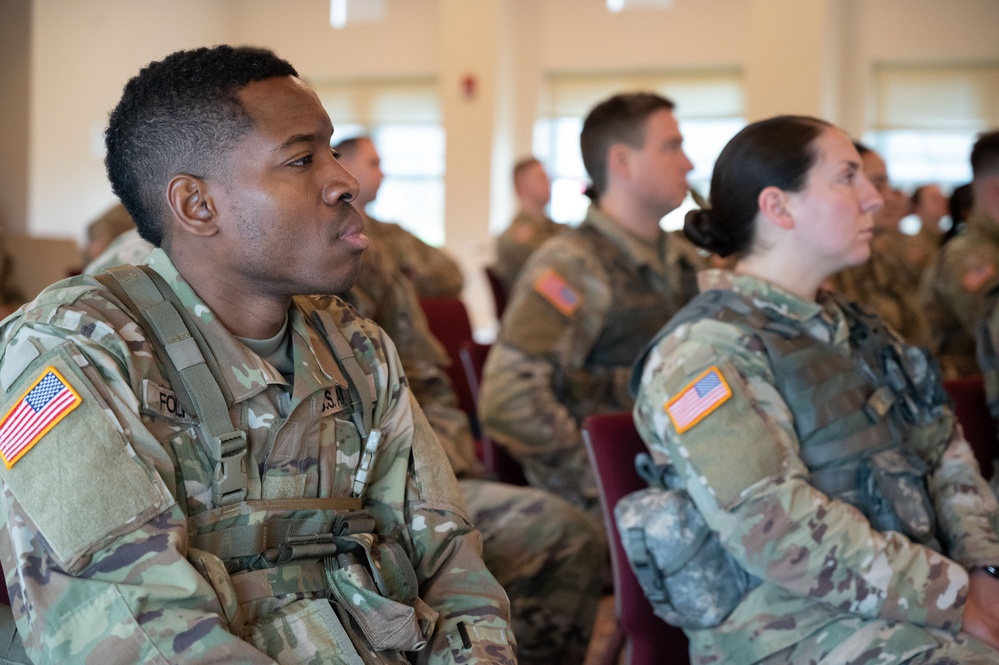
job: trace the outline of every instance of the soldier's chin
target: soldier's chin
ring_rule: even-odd
[[[316,295],[342,295],[346,293],[356,284],[360,269],[360,260],[361,252],[359,251],[343,261],[342,268],[335,280],[329,284],[327,289],[322,293]]]

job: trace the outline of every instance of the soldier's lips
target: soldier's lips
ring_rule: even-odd
[[[337,237],[338,241],[343,241],[357,249],[358,251],[362,251],[368,247],[369,243],[368,237],[363,233],[364,225],[360,215],[355,214],[352,220],[342,232]]]

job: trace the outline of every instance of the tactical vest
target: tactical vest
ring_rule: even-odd
[[[858,507],[878,531],[899,531],[911,539],[939,551],[934,510],[926,482],[927,467],[905,443],[914,426],[928,425],[939,417],[946,399],[934,361],[925,351],[901,344],[875,316],[830,294],[848,318],[851,356],[809,335],[799,322],[771,308],[759,309],[749,299],[733,291],[715,290],[702,293],[671,320],[636,360],[631,382],[632,394],[637,393],[647,354],[665,337],[682,325],[709,318],[738,326],[761,344],[773,369],[776,388],[791,411],[803,461],[810,471],[810,483],[824,493]],[[638,461],[640,471],[653,488],[627,495],[615,509],[623,544],[635,573],[658,614],[672,624],[692,628],[709,628],[722,622],[759,580],[748,576],[718,544],[670,467],[655,467],[645,458]]]
[[[423,650],[434,629],[438,614],[419,599],[416,572],[402,547],[390,533],[375,533],[375,522],[361,506],[382,434],[373,423],[374,404],[370,371],[362,367],[329,313],[314,309],[305,301],[295,301],[326,342],[349,383],[351,417],[362,440],[362,449],[350,497],[246,500],[245,433],[234,428],[228,412],[232,402],[207,343],[172,290],[159,275],[147,267],[119,266],[96,278],[110,290],[148,333],[166,374],[185,410],[198,420],[198,437],[213,469],[213,508],[188,517],[189,560],[218,593],[230,631],[282,663],[318,656],[320,661],[368,665],[407,663],[401,652]],[[292,594],[302,599],[275,609],[271,599]],[[294,625],[309,635],[308,641],[289,632]]]
[[[610,290],[614,297],[606,314],[603,327],[586,362],[587,366],[629,367],[646,343],[696,291],[696,269],[683,260],[679,262],[679,282],[671,283],[661,274],[645,266],[636,266],[634,262],[618,244],[610,240],[592,224],[584,223],[578,229],[578,236],[600,265],[607,266],[607,274],[611,281]]]
[[[798,320],[781,315],[775,308],[758,309],[749,299],[729,289],[703,292],[666,325],[648,348],[684,324],[708,318],[736,325],[761,342],[773,370],[776,388],[792,413],[801,456],[809,470],[811,485],[862,510],[877,530],[899,530],[913,540],[940,549],[935,537],[934,513],[925,483],[926,465],[904,444],[913,427],[936,421],[947,401],[934,360],[923,350],[903,345],[874,314],[827,293],[845,313],[849,327],[850,357],[807,334]],[[918,496],[896,491],[882,474],[919,476]],[[637,369],[644,361],[647,350],[635,365]],[[638,368],[632,382],[640,379]]]

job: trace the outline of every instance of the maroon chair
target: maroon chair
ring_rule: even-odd
[[[421,298],[420,304],[427,319],[430,331],[444,345],[451,362],[447,372],[458,399],[460,408],[470,415],[475,414],[475,403],[459,359],[459,348],[462,343],[474,339],[469,316],[464,304],[459,298],[440,298]],[[478,437],[477,420],[472,421],[473,433]]]
[[[983,476],[988,480],[993,474],[993,463],[999,453],[997,442],[999,428],[987,405],[983,378],[979,376],[972,376],[944,381],[944,388],[954,402],[955,415],[962,426],[965,436],[970,444],[980,465]]]
[[[630,567],[621,543],[613,510],[618,501],[629,493],[647,487],[635,470],[634,457],[646,449],[634,426],[631,413],[614,413],[590,416],[583,423],[583,435],[599,488],[606,529],[611,546],[611,558],[618,628],[600,665],[612,665],[616,663],[622,649],[626,649],[625,665],[653,665],[659,663],[689,664],[689,643],[681,629],[671,626],[655,615]]]
[[[479,447],[477,453],[481,462],[499,481],[517,485],[528,485],[521,465],[503,448],[481,433],[481,427],[479,426],[480,435],[478,441]],[[473,401],[477,405],[484,364],[491,345],[477,343],[468,339],[459,346],[459,355]],[[478,425],[477,413],[472,413],[469,417]]]
[[[486,266],[485,272],[491,291],[493,297],[497,319],[501,319],[505,310],[508,298],[508,294],[505,286],[493,268]]]

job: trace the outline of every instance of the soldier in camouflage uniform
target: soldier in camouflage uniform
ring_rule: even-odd
[[[529,483],[560,495],[600,516],[597,490],[580,432],[582,420],[593,413],[628,410],[633,403],[626,390],[630,363],[655,332],[695,291],[695,272],[702,260],[693,247],[675,234],[666,235],[659,226],[660,218],[680,204],[687,192],[686,173],[693,167],[682,150],[682,140],[669,101],[651,93],[618,95],[596,106],[585,121],[581,136],[582,154],[593,184],[593,202],[583,224],[548,241],[529,260],[517,282],[501,323],[501,330],[486,362],[480,398],[480,412],[486,433],[520,460]]]
[[[150,274],[165,282],[162,292],[189,320],[192,337],[151,335],[139,319],[163,323],[162,306],[128,306],[91,277],[76,277],[50,287],[2,328],[0,385],[6,417],[0,427],[5,528],[0,533],[0,550],[13,610],[28,653],[36,662],[345,663],[514,663],[506,596],[482,563],[480,542],[440,445],[409,391],[395,347],[385,333],[336,298],[295,295],[344,291],[352,284],[364,246],[363,221],[350,204],[358,184],[335,160],[328,146],[333,126],[318,100],[288,63],[263,50],[223,46],[176,53],[152,64],[129,82],[107,128],[109,177],[146,240],[160,247],[147,259],[149,274],[134,268],[122,275]],[[213,361],[224,421],[237,430],[213,440],[202,435],[212,409],[192,411],[179,404],[181,386],[167,377],[203,366],[199,348]]]
[[[365,212],[365,207],[376,199],[383,177],[380,167],[380,158],[371,139],[366,137],[357,137],[340,142],[334,147],[341,162],[358,179],[361,189],[355,205],[361,211],[365,221],[365,234],[376,241],[401,270],[412,281],[419,298],[444,297],[459,297],[463,287],[463,277],[459,265],[443,251],[424,242],[400,226],[376,220]]]
[[[503,284],[506,294],[510,293],[519,274],[528,258],[545,242],[567,228],[548,218],[543,210],[550,200],[550,182],[542,164],[535,157],[518,161],[513,170],[514,187],[520,209],[506,230],[496,240],[496,262],[492,268]]]
[[[862,304],[876,312],[909,343],[918,346],[928,346],[930,342],[928,324],[918,299],[919,271],[906,264],[907,237],[899,231],[899,223],[908,211],[908,200],[889,186],[885,162],[876,152],[859,143],[854,143],[862,159],[862,170],[885,201],[881,209],[874,213],[874,236],[871,246],[871,258],[865,263],[840,271],[831,280],[831,288],[840,292],[849,300]]]
[[[363,315],[378,324],[394,342],[411,392],[437,436],[458,480],[472,522],[483,536],[483,557],[487,566],[507,592],[510,600],[512,627],[518,643],[518,662],[523,664],[568,665],[583,662],[590,638],[602,584],[606,545],[602,530],[579,508],[546,492],[488,481],[477,458],[467,416],[461,410],[445,369],[449,356],[430,331],[411,283],[400,273],[375,236],[363,254],[355,284],[342,296]],[[139,236],[114,243],[88,267],[88,275],[116,265],[142,262],[155,248]]]
[[[640,386],[634,413],[637,427],[664,471],[690,499],[747,589],[734,606],[695,628],[687,628],[693,663],[879,663],[999,663],[999,603],[997,507],[923,352],[905,345],[872,314],[818,288],[830,273],[868,258],[873,213],[882,200],[860,170],[858,154],[843,132],[815,118],[779,117],[749,125],[719,155],[711,184],[711,209],[688,214],[685,231],[698,245],[723,255],[737,254],[736,272],[710,271],[700,275],[702,294],[677,314],[635,367]],[[625,525],[651,524],[658,515],[651,512],[638,521],[626,498],[617,517]],[[696,589],[675,590],[674,607],[697,605]],[[691,626],[718,608],[704,606],[700,616],[687,616]]]
[[[467,416],[457,405],[457,399],[444,368],[450,359],[431,333],[410,282],[402,276],[374,238],[362,258],[357,283],[345,296],[362,314],[380,324],[396,345],[412,392],[442,444],[464,496],[470,518],[483,537],[483,559],[510,597],[512,626],[517,639],[519,664],[578,665],[585,658],[604,578],[606,543],[602,529],[582,510],[562,499],[540,490],[489,481],[476,456]]]
[[[999,179],[999,131],[980,137],[972,151],[974,206],[970,217],[960,233],[941,248],[936,260],[922,283],[921,297],[928,314],[934,337],[934,349],[941,361],[946,376],[969,376],[980,372],[975,357],[975,329],[983,314],[985,295],[999,283],[999,189],[996,183]]]

